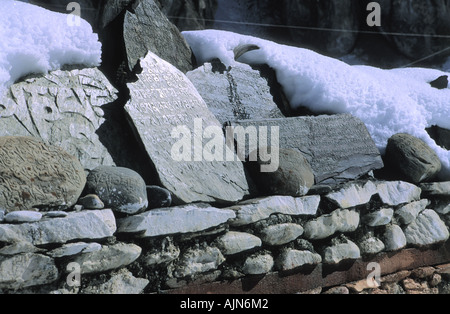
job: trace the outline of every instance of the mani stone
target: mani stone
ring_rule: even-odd
[[[111,208],[117,212],[129,214],[136,214],[146,209],[148,205],[146,186],[146,184],[142,177],[136,172],[130,169],[122,167],[100,166],[90,172],[87,178],[86,189],[87,193],[96,194],[105,205],[106,207]]]
[[[278,119],[245,120],[229,123],[235,135],[243,132],[251,134],[250,143],[266,142],[268,147],[284,149],[293,149],[301,151],[312,167],[316,184],[336,183],[358,178],[372,170],[383,168],[383,163],[380,154],[364,123],[357,118],[349,114],[312,117],[298,117]],[[237,142],[239,151],[239,144],[247,153],[249,145]],[[277,139],[276,131],[279,135]]]
[[[35,138],[27,137],[7,137],[0,137],[0,207],[8,212],[14,211],[27,210],[34,208],[53,208],[66,209],[74,205],[81,194],[86,182],[86,176],[83,167],[77,159],[60,148],[52,145],[48,145]]]
[[[64,71],[60,70],[51,72],[40,77],[30,78],[12,85],[5,96],[0,99],[0,136],[31,136],[42,140],[47,143],[60,147],[78,159],[85,168],[91,169],[99,165],[114,165],[113,158],[109,151],[119,150],[117,146],[124,150],[129,149],[121,145],[124,141],[120,139],[123,134],[118,124],[114,122],[114,129],[110,124],[110,110],[104,106],[114,102],[117,98],[117,91],[108,81],[102,72],[96,68],[79,69]]]
[[[215,72],[211,63],[205,63],[204,65],[186,74],[195,86],[211,111],[222,124],[232,121],[251,119],[272,118],[280,118],[284,117],[274,101],[270,91],[267,81],[261,77],[259,71],[253,70],[247,65],[241,65],[226,69],[223,73]]]
[[[162,186],[172,193],[174,203],[178,205],[196,202],[206,202],[233,203],[242,199],[250,192],[242,163],[225,144],[225,138],[222,132],[222,126],[209,110],[203,100],[187,77],[174,67],[151,52],[149,52],[145,58],[141,60],[142,73],[138,74],[138,82],[128,84],[130,92],[130,101],[124,106],[130,121],[141,141],[159,176]],[[215,131],[213,143],[203,137],[209,138],[203,132],[204,128]],[[204,156],[206,152],[210,155],[213,150],[221,152],[220,156]],[[178,158],[180,153],[179,146],[181,142],[183,154],[182,158]]]
[[[436,176],[440,171],[442,167],[440,160],[436,153],[422,140],[411,135],[400,133],[392,136],[388,141],[386,149],[386,161],[408,181],[416,184],[430,179]]]

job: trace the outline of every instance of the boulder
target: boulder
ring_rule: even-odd
[[[110,208],[119,213],[134,214],[144,211],[148,206],[146,184],[142,177],[136,172],[130,169],[122,167],[100,166],[90,172],[87,177],[86,192],[97,195],[106,207]]]
[[[401,133],[393,136],[389,139],[386,149],[386,157],[387,163],[401,175],[406,180],[413,183],[419,183],[430,179],[436,176],[440,171],[442,166],[439,158],[435,152],[423,141],[411,135]]]
[[[76,203],[86,183],[86,177],[83,167],[77,159],[60,148],[52,145],[48,145],[37,139],[29,137],[7,137],[0,137],[0,208],[7,211],[28,210],[34,208],[46,209],[53,208],[68,209]]]

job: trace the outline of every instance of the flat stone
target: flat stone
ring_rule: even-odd
[[[206,272],[212,270],[214,270],[226,260],[218,248],[212,247],[208,247],[204,249],[193,249],[189,250],[183,254],[180,258],[179,266],[174,273],[175,277],[180,278]]]
[[[386,225],[390,223],[392,219],[394,214],[394,210],[391,208],[382,208],[378,210],[377,211],[366,214],[361,218],[361,222],[371,227],[374,227]]]
[[[280,118],[284,117],[280,110],[274,102],[273,97],[270,92],[270,88],[267,81],[261,77],[260,72],[252,69],[246,65],[238,65],[227,69],[223,72],[214,72],[212,63],[205,63],[200,67],[185,74],[192,82],[206,103],[208,107],[222,125],[229,121],[233,121],[249,119],[272,118]]]
[[[287,215],[298,216],[312,216],[316,215],[320,201],[320,196],[308,196],[296,198],[289,196],[274,196],[260,199],[254,199],[242,202],[240,204],[227,208],[236,211],[236,218],[229,223],[234,226],[240,226],[253,223],[270,217],[270,215],[278,213]]]
[[[446,241],[450,235],[448,230],[444,222],[440,218],[438,214],[434,210],[426,209],[418,216],[416,220],[407,226],[404,231],[408,245],[409,244],[421,247],[437,243]]]
[[[242,232],[230,231],[216,239],[217,246],[221,250],[224,255],[231,255],[239,253],[253,249],[262,245],[261,239],[251,234]]]
[[[148,208],[148,203],[145,180],[135,171],[128,168],[107,166],[99,166],[90,172],[87,177],[86,188],[87,193],[96,194],[107,207],[112,209],[117,212],[124,213],[132,215],[143,211]]]
[[[64,211],[50,211],[48,212],[44,212],[43,215],[44,217],[49,218],[62,218],[67,217],[68,213]]]
[[[319,254],[308,251],[303,251],[292,249],[286,249],[278,256],[275,263],[277,267],[280,271],[286,271],[295,269],[305,265],[316,265],[322,262],[322,258]]]
[[[97,210],[77,212],[72,212],[68,213],[67,217],[61,218],[55,218],[32,223],[14,224],[0,224],[0,242],[12,243],[25,241],[37,245],[41,245],[55,243],[63,243],[78,239],[100,239],[112,236],[116,230],[116,225],[115,218],[111,210],[107,209],[105,210]]]
[[[112,276],[109,280],[103,283],[98,285],[94,285],[83,288],[82,292],[83,294],[116,295],[121,295],[125,294],[130,295],[137,294],[141,294],[145,288],[149,284],[149,280],[142,278],[138,278],[134,277],[130,271],[123,269],[118,272]]]
[[[372,197],[376,192],[376,184],[371,181],[367,181],[367,182],[363,184],[357,183],[352,183],[342,188],[337,191],[326,194],[325,198],[331,201],[335,204],[342,208],[350,208],[369,203]]]
[[[337,264],[344,260],[355,259],[360,258],[360,250],[358,246],[353,242],[348,240],[347,243],[342,243],[331,246],[325,249],[323,258],[323,262],[329,264]]]
[[[344,182],[348,180],[357,178],[375,169],[383,168],[383,163],[379,151],[376,147],[364,124],[358,119],[348,114],[340,115],[309,117],[300,117],[277,119],[244,120],[230,123],[236,132],[236,127],[241,126],[245,131],[249,128],[263,126],[273,132],[278,131],[279,137],[275,143],[271,144],[272,133],[267,138],[267,147],[273,146],[282,149],[294,149],[303,153],[313,170],[316,184]]]
[[[321,216],[316,219],[307,222],[304,226],[304,238],[315,240],[324,239],[338,232],[346,233],[347,232],[354,232],[359,227],[360,217],[358,212],[345,209],[338,209],[330,214]]]
[[[57,280],[59,276],[58,270],[52,258],[44,255],[32,253],[26,253],[17,255],[9,257],[0,257],[0,289],[9,289],[13,290],[28,287],[43,285],[51,283]]]
[[[105,205],[104,204],[98,196],[94,194],[89,194],[85,196],[80,198],[77,203],[77,204],[81,205],[86,209],[101,209],[105,208]]]
[[[259,234],[261,239],[265,244],[274,246],[278,245],[282,245],[290,242],[296,239],[302,235],[304,231],[302,226],[297,224],[289,223],[282,224],[272,225],[265,228]]]
[[[272,256],[269,254],[255,254],[248,257],[247,258],[244,263],[242,268],[242,272],[247,275],[260,275],[265,274],[271,271],[274,265],[274,261]]]
[[[24,223],[29,222],[29,223],[38,221],[42,218],[43,214],[35,211],[14,211],[16,212],[11,212],[5,215],[4,220],[7,223]]]
[[[74,243],[64,244],[64,245],[49,252],[48,253],[51,257],[56,258],[67,256],[70,256],[80,254],[88,245],[87,243],[83,242],[76,242],[78,243]]]
[[[146,187],[147,191],[148,205],[148,209],[162,208],[166,207],[170,207],[172,203],[172,196],[170,192],[166,189],[162,188],[158,186],[148,186]]]
[[[430,202],[428,200],[424,199],[419,201],[418,201],[407,204],[402,206],[395,211],[395,214],[397,219],[400,224],[409,224],[413,222],[422,211],[426,209]]]
[[[103,246],[102,249],[97,251],[78,255],[69,262],[79,263],[82,274],[86,274],[99,273],[124,267],[132,263],[140,256],[142,249],[138,246],[134,244],[120,243],[109,246]]]
[[[385,249],[388,251],[394,251],[399,250],[403,248],[407,245],[407,241],[404,233],[402,229],[398,225],[394,224],[391,224],[387,226],[383,235],[383,240],[385,245]]]
[[[14,243],[10,245],[8,245],[0,249],[0,255],[6,256],[10,256],[17,255],[23,253],[35,253],[45,251],[36,247],[30,243],[26,242],[17,242],[19,243]]]
[[[142,72],[138,75],[138,81],[127,84],[130,91],[130,100],[125,107],[126,113],[158,175],[162,186],[171,192],[174,204],[179,205],[196,202],[205,202],[234,203],[241,200],[250,193],[242,162],[237,157],[225,144],[225,139],[220,123],[209,110],[203,100],[187,77],[174,67],[151,52],[149,52],[145,58],[141,59]],[[203,136],[206,131],[212,131],[213,140]]]
[[[189,233],[197,232],[216,227],[227,222],[227,221],[236,217],[235,211],[224,209],[218,209],[205,204],[192,204],[182,206],[152,210],[144,213],[128,217],[117,220],[118,229],[118,233],[128,233],[135,234],[140,237],[153,237],[165,235]]]
[[[425,183],[421,183],[420,187],[425,195],[442,196],[450,196],[450,181],[446,182]]]
[[[0,208],[10,211],[28,210],[35,207],[60,208],[66,209],[75,204],[81,193],[86,182],[86,178],[83,167],[77,159],[60,148],[52,145],[48,145],[37,139],[29,137],[11,136],[0,137],[0,171],[1,175],[0,184]]]
[[[387,182],[381,182],[377,184],[377,193],[380,197],[381,201],[386,205],[391,206],[396,206],[420,200],[421,190],[420,188],[413,184],[401,181],[391,181]]]

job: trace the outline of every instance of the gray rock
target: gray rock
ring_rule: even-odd
[[[245,120],[231,123],[234,133],[248,131],[253,128],[266,127],[268,131],[266,135],[260,130],[258,137],[267,137],[267,146],[283,149],[294,149],[303,153],[313,169],[316,184],[322,184],[342,182],[357,178],[375,169],[383,168],[383,164],[380,154],[365,126],[359,119],[348,114],[339,115],[310,117],[300,117],[277,119]],[[248,151],[248,147],[238,143]],[[240,130],[235,127],[242,126]],[[257,141],[253,139],[250,143]],[[322,127],[327,124],[327,128]]]
[[[109,246],[103,246],[101,250],[96,251],[79,255],[69,261],[80,265],[81,274],[86,274],[99,273],[124,267],[132,263],[140,256],[142,249],[138,246],[134,244],[119,243]]]
[[[206,0],[199,2],[195,0],[158,0],[161,5],[161,10],[166,16],[171,17],[172,22],[175,24],[180,31],[187,30],[198,30],[205,29],[209,25],[214,18],[218,3],[218,0]]]
[[[43,215],[44,214],[34,211],[15,211],[9,213],[5,215],[4,220],[7,223],[25,223],[30,222],[28,223],[40,221]]]
[[[149,284],[149,280],[142,278],[138,278],[134,277],[130,271],[123,269],[114,274],[109,280],[103,283],[96,285],[90,285],[87,287],[82,289],[82,294],[90,294],[111,295],[122,295],[141,294],[145,288]]]
[[[312,216],[316,215],[320,201],[320,196],[308,196],[297,198],[286,196],[274,196],[270,197],[245,201],[239,204],[228,208],[236,212],[236,218],[229,223],[234,226],[240,226],[250,224],[270,217],[270,215],[278,213],[287,215],[298,216]]]
[[[244,263],[242,268],[242,272],[247,275],[260,275],[265,274],[271,271],[274,265],[274,261],[273,257],[269,254],[254,254],[248,257],[247,257]]]
[[[259,72],[250,68],[249,66],[238,66],[227,69],[222,73],[214,72],[212,64],[207,63],[199,68],[186,74],[186,75],[192,82],[206,103],[208,107],[222,125],[229,121],[233,121],[249,119],[272,118],[279,118],[284,117],[275,103],[271,94],[267,81],[261,77]]]
[[[371,181],[367,181],[367,182],[363,184],[359,183],[351,183],[345,186],[337,191],[326,194],[325,198],[337,205],[341,208],[350,208],[369,203],[372,197],[376,192],[377,189],[376,184]]]
[[[382,182],[377,184],[377,193],[380,197],[383,204],[390,206],[396,206],[420,200],[421,192],[420,188],[412,184],[406,182],[400,181],[392,181],[388,182]]]
[[[2,209],[0,211],[0,222],[3,222],[4,220],[5,213],[6,211]]]
[[[225,223],[236,216],[233,210],[219,209],[203,204],[193,204],[182,206],[152,210],[144,213],[128,217],[117,220],[118,229],[118,233],[128,233],[135,234],[140,237],[152,237],[183,233],[191,233],[206,230],[220,225]]]
[[[397,219],[400,224],[409,224],[411,223],[416,219],[420,212],[422,212],[428,206],[430,202],[428,200],[424,199],[419,201],[418,201],[407,204],[403,206],[402,206],[395,211],[395,214]]]
[[[88,209],[102,209],[106,206],[104,204],[98,196],[99,195],[93,194],[89,194],[85,196],[80,198],[77,203],[78,204],[83,206],[83,208]]]
[[[425,183],[421,183],[420,187],[425,195],[440,196],[450,196],[450,180],[449,182],[445,182]]]
[[[35,246],[28,242],[17,242],[19,243],[14,243],[10,245],[8,245],[0,249],[0,255],[6,256],[10,256],[17,255],[23,253],[35,253],[45,251],[45,250],[37,248]]]
[[[38,77],[26,79],[11,86],[4,98],[0,100],[0,136],[31,136],[61,148],[78,159],[85,168],[92,169],[99,165],[115,165],[113,159],[123,162],[120,152],[124,149],[128,153],[133,151],[133,147],[126,143],[130,141],[122,126],[116,121],[112,120],[111,110],[104,105],[112,104],[117,98],[117,91],[108,81],[104,74],[96,68],[79,69],[67,71],[58,70]],[[114,158],[110,152],[114,152]]]
[[[323,215],[316,219],[307,222],[304,226],[304,237],[308,239],[318,240],[320,239],[324,239],[338,232],[346,233],[347,232],[353,232],[359,227],[360,217],[358,212],[345,209],[339,209],[328,215]]]
[[[448,200],[445,200],[438,202],[434,205],[433,210],[440,214],[445,215],[449,213],[450,213],[450,201]]]
[[[230,231],[216,239],[216,245],[221,251],[224,255],[231,255],[239,253],[253,249],[262,245],[261,239],[251,234],[242,232]]]
[[[192,69],[192,53],[190,48],[178,30],[166,17],[160,10],[156,3],[152,0],[146,0],[144,1],[136,1],[133,5],[133,12],[126,11],[123,27],[123,34],[128,63],[129,70],[133,70],[140,58],[145,57],[148,51],[151,51],[173,65],[181,71],[185,73]]]
[[[67,217],[68,213],[64,211],[51,211],[43,213],[43,216],[46,218],[62,218]]]
[[[217,269],[219,265],[220,265],[226,260],[218,248],[212,247],[208,247],[204,249],[191,249],[186,252],[180,257],[180,261],[178,266],[173,275],[178,278],[182,278],[187,276],[191,276],[199,273],[203,273],[208,271]]]
[[[9,211],[28,210],[35,207],[60,208],[66,209],[75,204],[83,189],[86,182],[86,178],[83,167],[77,159],[58,147],[46,144],[36,139],[29,137],[7,137],[0,137],[0,172],[2,176],[2,184],[0,188],[0,207]]]
[[[436,153],[423,141],[415,137],[408,134],[396,134],[389,139],[386,149],[386,159],[391,166],[395,169],[408,181],[414,183],[419,183],[434,177],[439,173],[442,167],[440,160]]]
[[[175,260],[179,257],[180,253],[180,248],[175,245],[171,239],[168,237],[162,241],[161,246],[162,247],[154,248],[145,254],[142,258],[146,266],[152,266],[170,262]]]
[[[361,254],[365,255],[366,254],[376,254],[383,251],[385,248],[385,244],[381,240],[374,236],[364,239],[357,244],[360,249]]]
[[[22,288],[48,284],[57,280],[59,275],[58,270],[52,258],[40,254],[30,253],[25,253],[23,254],[16,255],[9,257],[0,257],[0,289],[9,289],[13,290]]]
[[[321,263],[322,259],[320,255],[316,253],[313,253],[309,251],[301,251],[293,249],[287,249],[282,251],[282,252],[277,258],[275,264],[277,268],[281,271],[287,271],[295,269],[305,265],[316,265]]]
[[[170,207],[172,203],[172,196],[170,192],[166,189],[156,186],[147,186],[147,193],[148,203],[149,201],[148,209],[162,208],[166,207]]]
[[[404,231],[408,245],[409,244],[421,247],[437,243],[446,241],[449,237],[449,233],[448,229],[445,224],[440,218],[438,214],[434,210],[426,209],[418,216],[416,220],[407,226]]]
[[[66,256],[70,256],[80,254],[84,249],[88,247],[88,243],[82,242],[78,242],[74,243],[71,243],[65,244],[58,248],[54,249],[47,253],[50,256],[54,258],[58,258]]]
[[[390,223],[392,219],[394,214],[394,210],[391,208],[382,208],[378,210],[377,211],[366,214],[361,218],[361,222],[371,227],[374,227],[386,225]]]
[[[138,75],[138,82],[128,84],[131,98],[125,108],[131,122],[134,126],[147,153],[150,158],[161,181],[161,186],[169,190],[172,194],[174,203],[178,205],[195,202],[210,202],[233,203],[242,199],[249,194],[249,190],[242,163],[225,144],[221,125],[208,109],[205,103],[187,77],[171,65],[150,52],[141,62],[143,72]],[[216,131],[214,149],[211,142],[203,138],[203,130]],[[211,156],[213,150],[222,154]]]
[[[297,224],[289,223],[282,224],[272,225],[265,228],[259,234],[261,239],[265,244],[270,245],[282,245],[290,242],[296,239],[302,235],[304,231],[302,226]]]
[[[104,210],[98,210],[78,212],[70,212],[66,218],[54,218],[33,223],[13,224],[0,224],[0,242],[12,243],[19,242],[28,242],[34,245],[40,245],[56,243],[63,243],[78,239],[100,239],[112,236],[116,230],[116,223],[115,218],[111,210],[108,209]]]
[[[323,262],[327,264],[337,264],[345,260],[353,259],[357,259],[361,257],[359,248],[356,244],[349,240],[348,239],[347,243],[341,243],[328,247],[324,251]]]
[[[391,224],[387,226],[383,235],[383,240],[385,245],[385,249],[388,251],[394,251],[399,250],[403,248],[407,245],[407,241],[404,233],[402,229],[398,225],[394,224]]]
[[[102,10],[102,12],[99,20],[98,23],[99,28],[102,29],[104,28],[118,16],[125,8],[131,4],[134,0],[107,0],[107,4],[103,5]]]
[[[90,172],[87,178],[86,189],[87,193],[96,194],[108,208],[111,208],[117,212],[129,214],[135,214],[143,211],[148,207],[148,203],[145,180],[136,172],[130,169],[122,167],[100,166]]]

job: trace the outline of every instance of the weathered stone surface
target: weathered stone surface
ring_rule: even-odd
[[[174,277],[181,278],[194,275],[198,273],[203,273],[212,270],[214,270],[226,260],[218,248],[212,247],[207,247],[203,249],[191,249],[184,253],[180,258],[180,264],[174,273]]]
[[[142,71],[137,82],[128,84],[131,98],[125,109],[158,173],[162,186],[172,192],[174,204],[182,204],[196,202],[218,202],[227,203],[239,201],[249,193],[242,163],[225,144],[221,125],[208,109],[205,103],[187,77],[168,63],[149,51],[147,56],[141,60]],[[211,144],[203,136],[203,127],[221,134],[211,134],[216,137],[214,147],[217,152],[221,151],[220,156],[211,156]],[[180,156],[180,147],[183,152]],[[228,161],[230,156],[233,161]]]
[[[131,4],[134,0],[107,0],[107,4],[103,6],[101,15],[99,19],[98,24],[99,28],[104,28],[118,16],[125,8]]]
[[[297,198],[286,196],[274,196],[270,197],[245,201],[239,204],[228,208],[236,212],[236,218],[229,223],[234,226],[239,226],[249,224],[269,217],[270,215],[278,213],[283,214],[297,216],[305,215],[306,216],[314,216],[317,212],[320,201],[320,196],[308,196]]]
[[[224,255],[231,255],[239,253],[259,247],[262,245],[261,239],[251,234],[242,232],[230,231],[216,239],[216,243],[218,247]]]
[[[396,134],[388,140],[388,143],[386,149],[386,159],[392,167],[396,170],[408,181],[414,183],[419,183],[432,178],[438,174],[442,167],[440,160],[436,153],[423,141],[409,134]]]
[[[120,268],[128,265],[135,261],[140,255],[142,251],[140,247],[134,244],[120,243],[109,246],[103,246],[100,250],[79,255],[72,259],[71,262],[78,263],[80,266],[81,274],[99,273]]]
[[[344,260],[352,259],[356,259],[360,258],[360,250],[358,246],[354,243],[349,240],[345,243],[336,244],[325,249],[323,258],[323,262],[329,264],[337,264]]]
[[[56,258],[75,255],[82,253],[87,253],[97,251],[101,249],[102,248],[100,244],[96,243],[75,242],[77,243],[70,243],[66,244],[47,253],[49,255],[52,257]]]
[[[85,196],[80,198],[79,199],[77,203],[78,204],[83,206],[83,208],[88,209],[101,209],[105,208],[105,206],[103,202],[101,200],[98,195],[94,194],[89,194]]]
[[[247,275],[258,275],[265,274],[272,270],[274,263],[273,257],[269,254],[255,254],[248,257],[247,258],[244,263],[242,268],[242,272]]]
[[[378,210],[377,211],[366,214],[361,218],[361,222],[369,226],[374,227],[386,225],[390,223],[393,217],[394,211],[392,208],[382,208]]]
[[[302,235],[304,231],[302,226],[297,224],[289,223],[282,224],[272,225],[265,228],[259,234],[261,239],[265,244],[270,245],[282,245],[290,242],[296,239]]]
[[[380,197],[381,201],[386,205],[391,206],[396,206],[420,200],[421,190],[420,188],[412,184],[406,182],[400,181],[390,181],[388,182],[382,182],[377,184],[377,193]]]
[[[337,191],[329,193],[325,196],[326,198],[342,208],[348,208],[355,207],[361,205],[367,204],[376,192],[376,184],[371,181],[367,181],[366,183],[351,183],[342,188]]]
[[[148,203],[145,180],[136,172],[128,168],[107,166],[99,166],[90,172],[87,178],[86,189],[87,193],[97,194],[99,197],[108,208],[111,208],[115,211],[128,214],[135,214],[147,209]]]
[[[407,226],[404,231],[408,245],[409,244],[417,246],[425,246],[445,241],[449,238],[449,232],[444,222],[440,218],[438,214],[434,210],[426,209],[418,216],[416,220]]]
[[[385,245],[381,240],[376,237],[371,236],[363,240],[358,243],[358,247],[360,248],[361,254],[375,254],[381,252],[385,249]]]
[[[123,134],[121,127],[117,123],[113,129],[103,132],[110,115],[109,110],[104,106],[115,102],[117,90],[108,81],[102,72],[95,68],[86,68],[88,69],[65,71],[54,71],[41,77],[27,79],[13,85],[3,99],[0,99],[0,136],[29,136],[34,137],[61,148],[78,159],[84,167],[91,169],[99,165],[114,165],[114,161],[109,151],[115,151],[114,147],[124,143],[119,134]]]
[[[205,29],[207,26],[213,24],[210,22],[214,19],[218,1],[216,0],[204,0],[200,1],[194,0],[158,0],[161,5],[162,12],[166,14],[177,27],[179,30],[196,30]]]
[[[185,73],[192,69],[192,53],[187,43],[178,30],[166,17],[160,10],[156,3],[152,0],[147,0],[143,1],[136,1],[133,5],[133,12],[127,11],[125,17],[123,28],[123,34],[128,61],[129,70],[133,70],[140,58],[145,57],[148,51],[151,51],[176,67],[181,71]]]
[[[407,245],[407,241],[404,233],[402,229],[398,225],[394,224],[391,224],[387,226],[383,235],[383,240],[385,245],[385,249],[388,251],[394,251],[399,250],[403,248]]]
[[[420,187],[425,195],[442,196],[450,196],[450,180],[449,182],[445,182],[425,183],[421,183]]]
[[[418,201],[407,204],[399,208],[395,211],[395,214],[397,219],[400,224],[410,224],[416,219],[420,212],[422,212],[428,206],[430,202],[428,200],[424,199],[419,201]]]
[[[142,278],[138,278],[134,277],[130,271],[123,269],[114,274],[109,280],[103,283],[96,285],[91,285],[83,289],[81,293],[86,294],[105,294],[120,295],[129,294],[127,295],[136,294],[141,294],[145,288],[149,284],[149,280]]]
[[[84,170],[78,160],[58,147],[46,144],[34,138],[28,137],[7,137],[0,137],[0,207],[7,211],[28,210],[35,207],[60,207],[65,209],[75,204],[83,189],[86,182]]]
[[[313,253],[309,251],[301,251],[293,249],[286,249],[278,256],[275,262],[277,269],[284,271],[292,270],[305,265],[316,265],[321,263],[322,259],[320,255],[316,253]]]
[[[280,110],[274,102],[267,81],[261,77],[259,72],[250,68],[249,66],[237,66],[227,69],[222,73],[214,72],[212,64],[207,63],[199,68],[186,74],[186,75],[192,82],[206,103],[208,107],[222,125],[229,121],[233,121],[250,119],[273,118],[280,118],[284,117]]]
[[[120,219],[117,220],[118,229],[118,233],[129,233],[136,234],[140,237],[151,237],[182,233],[191,233],[206,230],[220,225],[235,217],[234,210],[219,209],[203,204],[191,204],[182,206],[169,208],[157,209],[140,214]]]
[[[162,188],[158,186],[147,186],[148,209],[153,209],[157,208],[170,207],[172,203],[172,196],[170,192],[166,189]]]
[[[374,169],[383,168],[383,163],[379,151],[376,147],[364,124],[358,119],[348,114],[330,116],[308,117],[300,117],[277,119],[245,120],[231,123],[236,134],[236,126],[242,126],[244,131],[251,127],[266,126],[271,136],[267,136],[267,147],[273,146],[283,149],[296,149],[303,153],[313,169],[316,184],[341,182],[359,177]],[[279,143],[271,143],[272,132],[279,131]]]
[[[7,223],[18,223],[35,222],[39,221],[42,218],[43,214],[35,211],[15,211],[9,213],[5,215],[4,220]]]
[[[150,266],[157,265],[164,263],[168,263],[178,258],[180,254],[180,248],[176,246],[170,238],[166,237],[162,242],[160,247],[156,247],[148,252],[141,258],[144,262],[146,266]]]
[[[100,239],[112,236],[116,230],[116,225],[115,218],[111,210],[108,209],[104,210],[97,210],[78,212],[70,212],[66,218],[55,218],[42,220],[34,223],[12,224],[0,224],[0,242],[12,243],[25,241],[36,245],[40,245],[54,243],[63,243],[77,239]]]
[[[19,243],[14,243],[10,245],[8,245],[0,249],[0,255],[7,256],[11,256],[23,253],[35,253],[45,251],[36,247],[30,243],[28,242],[17,242]]]
[[[252,168],[251,172],[253,180],[257,186],[259,191],[265,194],[272,195],[286,195],[296,197],[302,196],[307,194],[309,190],[314,184],[314,173],[309,163],[300,151],[289,149],[278,149],[278,169],[271,172],[262,172],[260,165],[274,163],[274,160],[267,161],[263,161],[259,158],[257,162],[256,161],[257,166]]]
[[[316,219],[307,222],[304,226],[304,236],[308,239],[313,239],[315,240],[324,239],[338,232],[353,232],[359,227],[360,217],[358,212],[345,209],[345,210],[339,209],[328,215],[323,215]]]
[[[40,254],[30,253],[26,253],[7,257],[0,257],[0,289],[11,289],[11,290],[28,287],[47,284],[51,283],[58,279],[58,270],[52,258]]]

